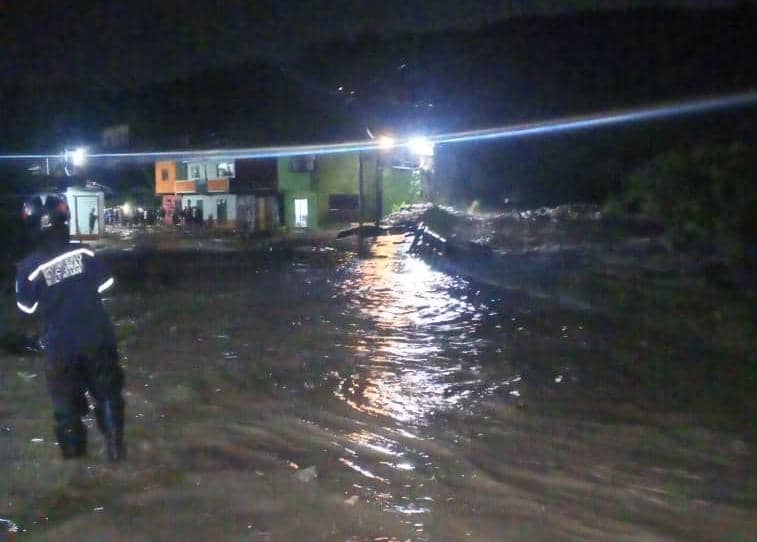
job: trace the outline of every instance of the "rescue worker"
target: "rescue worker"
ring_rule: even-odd
[[[119,362],[114,331],[99,296],[114,284],[114,279],[106,271],[101,259],[86,245],[71,243],[69,239],[69,212],[65,196],[50,194],[33,197],[24,204],[24,220],[37,249],[18,264],[16,280],[17,307],[26,314],[40,313],[42,324],[41,342],[47,357],[46,375],[48,388],[53,404],[55,434],[64,459],[84,457],[87,447],[87,433],[82,417],[88,413],[89,407],[85,393],[89,392],[94,401],[97,424],[105,439],[108,460],[115,462],[124,458],[123,434],[125,405],[122,394],[124,378]]]

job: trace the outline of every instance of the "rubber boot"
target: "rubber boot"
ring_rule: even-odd
[[[87,435],[86,428],[79,417],[69,416],[56,416],[56,420],[55,433],[63,458],[67,460],[82,457],[86,455],[87,445]]]
[[[114,462],[121,461],[125,457],[123,442],[124,410],[123,401],[111,400],[96,402],[96,416],[99,427],[105,439],[107,456],[109,461]]]

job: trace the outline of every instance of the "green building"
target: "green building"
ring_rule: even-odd
[[[283,200],[283,225],[290,228],[319,228],[358,221],[362,210],[362,219],[367,222],[375,220],[378,213],[382,218],[402,204],[419,202],[421,194],[421,180],[422,170],[419,163],[400,163],[389,157],[382,158],[378,165],[376,153],[349,153],[303,157],[285,157],[277,159],[277,172],[278,190]],[[361,206],[359,201],[361,169],[363,182],[363,201]]]

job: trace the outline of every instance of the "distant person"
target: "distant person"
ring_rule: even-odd
[[[92,208],[89,215],[89,234],[91,237],[94,233],[95,225],[97,224],[97,220],[98,216],[96,212],[95,208]]]
[[[48,195],[34,197],[25,203],[23,217],[35,250],[17,265],[16,294],[18,309],[28,314],[39,312],[42,325],[42,343],[47,356],[46,373],[48,390],[52,398],[56,437],[64,459],[84,457],[87,449],[87,429],[81,419],[90,412],[85,392],[89,392],[94,400],[97,424],[105,438],[107,458],[112,461],[123,459],[124,400],[122,394],[124,378],[120,364],[113,327],[99,296],[115,283],[101,260],[87,245],[69,243],[69,212],[64,196]]]
[[[210,215],[209,215],[206,223],[209,229],[214,227],[214,219],[212,214]]]

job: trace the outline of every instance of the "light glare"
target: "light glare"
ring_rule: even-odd
[[[433,156],[434,152],[434,146],[432,142],[427,138],[422,136],[418,136],[409,139],[407,145],[410,151],[414,154],[420,156]]]
[[[396,145],[396,141],[393,137],[385,135],[381,135],[383,136],[379,136],[377,140],[379,148],[383,150],[387,150],[391,149]]]
[[[86,149],[80,146],[70,153],[70,159],[73,166],[78,167],[83,166],[86,162],[87,156]]]

